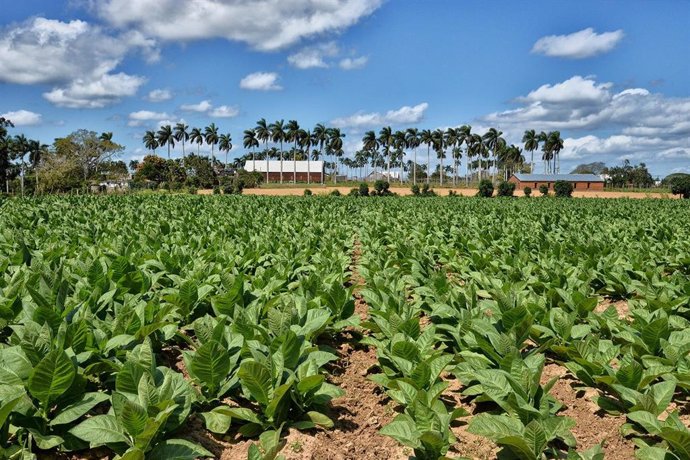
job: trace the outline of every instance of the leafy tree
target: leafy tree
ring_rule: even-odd
[[[524,187],[523,192],[525,196],[526,197],[530,197],[532,192],[532,188],[530,187]]]
[[[675,195],[681,195],[685,199],[690,199],[690,175],[685,175],[681,177],[677,177],[671,180],[671,192]]]
[[[624,187],[628,186],[637,187],[650,187],[654,184],[654,180],[648,170],[645,163],[641,163],[638,165],[632,165],[629,160],[626,159],[623,165],[610,168],[606,171],[609,176],[608,183],[614,187]]]
[[[539,187],[539,192],[540,192],[542,196],[547,196],[549,192],[549,188],[548,185],[544,184],[541,184]]]
[[[204,188],[212,188],[216,182],[216,175],[212,164],[209,158],[192,154],[190,154],[184,159],[183,164],[187,178],[187,181],[192,185]]]
[[[161,182],[167,179],[168,172],[166,162],[164,159],[155,155],[146,155],[138,166],[135,176],[135,180],[145,180],[157,182]]]

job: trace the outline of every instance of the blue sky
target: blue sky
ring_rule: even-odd
[[[15,120],[18,130],[47,143],[78,128],[114,132],[115,140],[126,146],[125,160],[143,157],[142,133],[163,123],[183,120],[191,126],[205,126],[213,122],[235,139],[231,156],[242,154],[241,133],[260,119],[297,119],[304,128],[319,122],[341,127],[346,134],[346,154],[358,148],[363,131],[387,126],[433,128],[471,124],[479,133],[494,125],[503,131],[508,141],[518,144],[524,129],[560,130],[566,142],[561,157],[564,172],[580,162],[603,161],[612,166],[626,159],[646,162],[655,176],[690,169],[690,1],[566,1],[362,0],[105,0],[40,1],[4,2],[0,31],[0,114]]]

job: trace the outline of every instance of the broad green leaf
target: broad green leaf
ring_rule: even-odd
[[[201,458],[213,457],[213,454],[201,446],[182,439],[168,439],[157,444],[146,456],[147,460],[193,460]]]
[[[68,431],[78,438],[90,443],[92,448],[104,445],[110,443],[128,443],[128,439],[123,432],[114,415],[98,415],[85,420],[70,430]]]
[[[30,393],[43,404],[46,405],[53,401],[69,389],[76,374],[76,370],[74,365],[65,352],[60,350],[55,350],[43,358],[33,370],[29,378],[28,387]]]
[[[263,365],[254,361],[244,361],[241,365],[238,374],[240,380],[256,401],[265,406],[269,404],[270,400],[270,394],[272,390],[271,374],[267,368]]]
[[[100,403],[108,400],[108,395],[105,393],[97,392],[85,393],[83,398],[76,402],[64,408],[50,421],[49,426],[55,426],[70,423],[76,420],[87,413],[94,407]]]
[[[211,340],[202,345],[196,352],[191,361],[191,369],[194,375],[198,378],[210,388],[216,390],[223,380],[227,378],[231,365],[228,353],[221,344],[214,340]]]

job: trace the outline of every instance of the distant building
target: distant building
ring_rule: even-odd
[[[514,173],[508,181],[516,184],[517,189],[522,189],[525,187],[529,187],[533,189],[537,189],[542,185],[547,185],[551,190],[556,181],[563,181],[573,183],[574,190],[583,191],[587,190],[600,191],[604,190],[605,181],[602,177],[592,174],[530,174]]]
[[[321,182],[324,175],[324,161],[294,161],[285,159],[282,163],[282,169],[283,181],[291,182],[296,175],[297,182],[307,182],[308,175],[311,182]],[[281,170],[281,161],[270,160],[266,163],[266,160],[257,160],[253,161],[249,160],[245,162],[244,169],[249,172],[259,172],[265,175],[267,170],[267,164],[268,163],[268,178],[270,182],[275,182],[280,180]],[[297,174],[292,174],[294,170]]]
[[[382,180],[390,182],[395,181],[400,181],[400,173],[396,171],[392,171],[389,173],[385,171],[377,171],[376,173],[372,172],[364,179],[368,182],[373,182],[377,180]]]

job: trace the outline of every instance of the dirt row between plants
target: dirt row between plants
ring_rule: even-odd
[[[330,193],[334,190],[338,190],[343,195],[350,193],[351,187],[331,186],[326,187],[316,184],[316,185],[300,187],[278,187],[264,186],[260,188],[248,189],[244,189],[243,194],[248,195],[291,196],[303,196],[305,188],[311,190],[314,194],[323,195]],[[622,192],[602,191],[573,191],[573,197],[584,198],[630,198],[634,199],[655,198],[660,199],[664,198],[671,199],[678,199],[679,196],[661,193]],[[476,196],[477,190],[473,188],[435,188],[435,192],[442,196],[448,196],[451,190],[462,196]],[[412,194],[409,187],[402,187],[391,185],[390,191],[402,196],[407,196]],[[212,190],[199,190],[198,194],[212,194]],[[516,190],[514,195],[520,197],[524,196],[522,190]],[[540,196],[537,190],[532,190],[532,197],[537,198]]]

